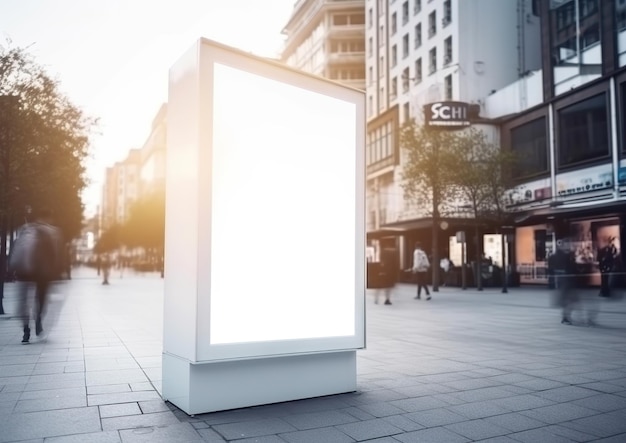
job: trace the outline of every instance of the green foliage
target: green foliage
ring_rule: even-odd
[[[102,233],[94,247],[94,252],[99,254],[103,253],[107,253],[115,250],[119,248],[121,244],[122,231],[122,227],[117,224],[112,226]]]
[[[456,134],[450,131],[439,130],[417,125],[414,121],[409,121],[400,129],[400,144],[406,157],[404,162],[402,187],[406,198],[416,203],[432,215],[448,212],[449,204],[453,203],[455,198],[453,183],[455,174],[459,166],[459,160],[454,149]]]
[[[122,243],[129,247],[142,247],[146,249],[153,249],[162,250],[164,245],[165,227],[165,196],[164,192],[154,192],[136,201],[130,208],[130,216],[126,223],[123,225],[121,237]]]
[[[472,216],[484,220],[500,221],[507,217],[504,205],[505,190],[511,186],[508,173],[515,159],[512,153],[489,141],[483,131],[472,127],[455,135],[453,146],[453,150],[463,166],[456,171],[453,178],[453,182],[456,186],[458,196],[464,201]]]
[[[60,92],[57,81],[49,77],[42,66],[38,65],[25,49],[12,47],[8,42],[5,46],[0,45],[0,135],[0,214],[14,226],[24,221],[29,209],[49,208],[54,211],[56,224],[62,229],[67,239],[75,238],[81,231],[83,207],[80,194],[87,184],[83,162],[89,154],[89,135],[96,121],[87,117]]]

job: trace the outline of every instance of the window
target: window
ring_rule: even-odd
[[[600,36],[599,25],[595,24],[587,29],[581,34],[580,41],[580,46],[582,50],[600,41]]]
[[[397,14],[394,12],[391,17],[391,23],[390,21],[391,31],[391,35],[395,35],[395,34],[397,31]]]
[[[391,81],[390,90],[390,99],[392,100],[396,98],[397,96],[397,82],[397,77],[393,77]]]
[[[418,14],[421,10],[421,0],[414,0],[414,6],[413,11],[414,15]]]
[[[368,11],[368,28],[371,28],[373,25],[373,11],[371,7]]]
[[[384,76],[385,71],[384,56],[380,56],[379,61],[378,73],[378,77],[381,78]]]
[[[379,109],[383,109],[384,108],[385,100],[385,91],[384,87],[381,87],[379,92],[379,96],[378,105]]]
[[[403,104],[403,117],[405,122],[410,120],[410,105],[408,102]]]
[[[602,93],[560,110],[559,115],[559,166],[563,167],[586,161],[603,158],[610,156],[609,143],[609,132],[606,94]]]
[[[516,158],[511,173],[513,178],[519,178],[537,175],[548,171],[548,150],[546,132],[546,117],[542,117],[514,128],[510,130],[511,142],[511,149]]]
[[[402,75],[402,89],[403,93],[404,93],[408,92],[409,88],[409,84],[410,76],[409,68],[408,67],[403,70]]]
[[[451,0],[445,0],[443,10],[442,27],[446,27],[447,25],[451,23],[452,18],[451,5]]]
[[[377,5],[378,15],[381,16],[385,13],[384,2],[383,0],[378,0]]]
[[[373,102],[373,96],[370,95],[368,98],[368,115],[373,115],[373,109],[374,111]]]
[[[404,35],[402,41],[402,53],[403,59],[409,56],[409,35],[408,33]]]
[[[379,42],[379,47],[383,46],[385,44],[385,40],[384,27],[382,24],[379,28],[379,34],[378,38]]]
[[[429,27],[428,34],[429,38],[435,35],[436,33],[436,11],[434,11],[429,14],[429,18],[428,23],[429,21]]]
[[[433,74],[437,69],[437,52],[436,48],[432,48],[429,52],[429,74]]]
[[[422,28],[421,23],[418,23],[415,27],[415,35],[414,46],[416,49],[422,46]]]
[[[444,78],[444,88],[445,100],[452,100],[453,96],[452,75],[449,75]]]
[[[444,59],[443,64],[444,66],[449,65],[452,61],[452,37],[450,36],[444,40]]]
[[[372,84],[374,80],[373,69],[373,68],[371,65],[368,69],[368,84]]]
[[[407,0],[403,3],[402,8],[402,23],[403,25],[407,23],[409,19],[409,4],[408,0]]]
[[[368,57],[371,57],[373,54],[373,38],[371,37],[369,37],[368,42]]]
[[[391,51],[391,66],[393,67],[397,65],[397,45],[393,45]]]
[[[422,80],[422,58],[418,58],[415,62],[415,83],[420,83]]]

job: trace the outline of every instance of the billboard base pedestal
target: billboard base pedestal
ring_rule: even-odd
[[[335,352],[280,356],[276,357],[202,363],[194,363],[169,354],[163,353],[163,378],[162,383],[163,399],[172,403],[189,415],[247,407],[356,391],[356,350]]]

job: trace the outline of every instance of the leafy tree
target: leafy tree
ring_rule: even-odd
[[[0,46],[0,218],[0,302],[2,297],[6,266],[6,240],[10,232],[27,218],[30,210],[37,210],[45,207],[54,210],[56,224],[62,229],[67,240],[75,237],[81,230],[83,208],[81,200],[81,192],[87,184],[83,162],[88,154],[90,132],[96,121],[88,117],[65,96],[59,91],[58,82],[50,77],[40,65],[22,48],[14,48],[9,43]]]
[[[438,291],[439,271],[439,255],[438,244],[440,219],[442,215],[450,213],[455,200],[454,189],[454,175],[458,169],[459,161],[454,146],[455,134],[450,131],[418,125],[415,121],[407,121],[400,130],[400,143],[406,156],[402,177],[404,194],[406,199],[412,201],[425,210],[432,218],[432,255],[433,291]]]
[[[473,127],[465,131],[455,134],[453,148],[460,163],[464,166],[458,169],[454,176],[454,182],[457,188],[457,194],[466,204],[465,206],[474,222],[475,237],[477,242],[476,253],[476,282],[478,290],[482,290],[482,282],[480,270],[481,254],[481,245],[478,240],[480,224],[490,223],[501,227],[508,218],[504,202],[505,192],[510,186],[507,173],[514,161],[514,157],[510,151],[503,150],[498,146],[488,141],[486,134],[480,130]]]
[[[123,226],[121,240],[124,245],[131,247],[141,247],[157,261],[162,277],[163,275],[163,262],[165,231],[165,193],[161,190],[147,195],[134,202],[130,209],[130,217]]]
[[[120,224],[115,224],[103,232],[98,239],[94,247],[94,252],[99,254],[111,252],[119,248],[121,244],[122,232],[122,228]]]

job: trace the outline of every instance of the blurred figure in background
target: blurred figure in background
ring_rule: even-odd
[[[562,308],[562,315],[561,324],[572,325],[571,316],[575,303],[579,301],[577,289],[577,269],[574,252],[572,249],[572,243],[567,239],[558,240],[556,251],[550,259],[554,270],[554,285],[556,293],[556,305]]]
[[[105,253],[102,257],[102,258],[100,262],[100,266],[102,273],[103,277],[103,281],[102,284],[105,285],[109,285],[109,278],[110,274],[111,264],[108,254]]]
[[[421,299],[421,291],[424,287],[427,301],[431,299],[427,283],[427,273],[430,267],[430,263],[427,255],[421,246],[421,242],[416,242],[413,257],[413,261],[412,272],[416,275],[417,281],[417,292],[416,299]]]
[[[390,299],[391,291],[396,285],[398,277],[398,269],[397,252],[394,248],[386,247],[381,250],[379,277],[381,281],[380,287],[376,289],[374,302],[377,304],[382,291],[384,294],[384,305],[390,305],[392,304]]]
[[[607,298],[611,296],[611,292],[612,274],[615,269],[617,250],[614,244],[615,237],[610,237],[606,245],[598,250],[598,262],[601,275],[601,283],[600,296]]]
[[[15,276],[19,286],[19,314],[22,319],[23,327],[23,336],[22,343],[27,344],[30,339],[30,320],[34,307],[35,330],[37,337],[43,332],[42,320],[45,310],[50,282],[58,278],[64,268],[63,260],[64,250],[61,232],[58,228],[52,225],[52,212],[48,210],[41,210],[35,213],[33,222],[24,224],[18,231],[18,235],[11,249],[9,260],[9,272]],[[29,295],[31,283],[35,285],[35,301],[34,306]]]

